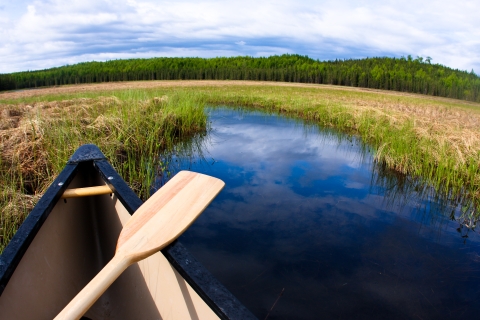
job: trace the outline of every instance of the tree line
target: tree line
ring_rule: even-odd
[[[247,80],[293,82],[325,84],[381,89],[424,94],[480,102],[480,78],[473,71],[469,72],[450,68],[439,64],[433,64],[430,57],[425,58],[421,57],[414,58],[410,56],[398,58],[379,57],[373,58],[326,61],[315,60],[306,56],[285,54],[286,55],[255,58],[246,56],[207,58],[162,58],[115,60],[103,62],[86,62],[43,70],[0,74],[0,91],[70,84],[121,81],[148,80]]]

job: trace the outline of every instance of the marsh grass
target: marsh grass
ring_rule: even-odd
[[[175,143],[205,129],[207,124],[202,103],[190,95],[174,95],[149,98],[140,93],[132,92],[126,92],[117,96],[107,97],[101,97],[87,104],[77,104],[69,108],[57,108],[55,117],[49,117],[48,124],[52,129],[45,133],[46,146],[53,148],[47,151],[49,155],[57,154],[52,160],[53,171],[57,172],[63,168],[65,161],[74,151],[77,147],[85,143],[93,143],[99,145],[105,154],[128,183],[145,199],[148,195],[149,186],[153,178],[152,170],[160,163],[153,163],[151,159],[159,159],[159,152],[173,147]]]
[[[205,131],[208,125],[203,107],[220,105],[243,106],[286,115],[357,136],[374,150],[376,164],[418,181],[418,185],[427,184],[453,201],[464,203],[464,218],[470,228],[474,227],[479,216],[480,164],[480,105],[447,99],[436,99],[420,96],[342,89],[322,86],[274,85],[219,81],[201,83],[163,82],[160,88],[137,88],[143,84],[134,83],[136,90],[116,90],[84,91],[63,93],[46,96],[38,95],[10,100],[4,99],[0,107],[1,179],[6,182],[2,188],[2,224],[18,226],[18,222],[6,223],[4,219],[21,222],[25,214],[9,214],[13,203],[27,210],[63,167],[76,148],[85,143],[96,143],[124,178],[143,198],[147,197],[155,171],[165,167],[161,162],[160,153],[187,142],[186,138]],[[7,242],[12,233],[3,232],[3,243]],[[3,230],[16,228],[1,226]],[[6,217],[18,215],[15,219]]]
[[[201,101],[189,93],[165,95],[158,97],[145,96],[142,92],[123,92],[115,96],[88,98],[78,98],[58,101],[34,102],[30,104],[3,105],[4,115],[1,120],[4,129],[0,131],[0,142],[2,149],[0,165],[2,185],[0,202],[1,210],[0,250],[2,250],[38,199],[62,169],[68,159],[78,147],[86,143],[93,143],[98,145],[116,169],[132,188],[145,200],[149,195],[150,187],[157,172],[161,166],[160,153],[173,148],[178,142],[206,131],[207,121]],[[13,122],[11,114],[17,117]]]
[[[436,192],[442,193],[451,201],[464,204],[463,216],[458,218],[468,222],[469,227],[474,228],[479,215],[480,203],[479,195],[480,183],[480,105],[465,104],[449,100],[430,100],[423,97],[399,96],[367,92],[356,92],[315,88],[287,88],[283,87],[239,88],[235,90],[221,90],[214,88],[205,92],[209,103],[216,104],[242,105],[264,109],[315,122],[320,126],[331,127],[347,133],[356,135],[373,148],[376,162],[400,174],[409,175],[420,183],[432,186]]]

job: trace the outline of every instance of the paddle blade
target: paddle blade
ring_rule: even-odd
[[[224,182],[216,178],[201,174],[188,171],[181,171],[144,203],[133,215],[124,227],[118,239],[116,251],[129,257],[132,262],[140,260],[160,250],[172,242],[185,231],[209,204],[224,186]]]

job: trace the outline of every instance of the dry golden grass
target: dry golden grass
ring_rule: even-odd
[[[142,93],[125,94],[121,99],[114,96],[74,97],[53,99],[43,96],[35,100],[0,103],[0,198],[0,252],[9,240],[34,204],[64,166],[67,160],[80,145],[87,143],[95,143],[100,147],[128,183],[144,198],[148,193],[151,182],[150,170],[159,160],[157,153],[166,148],[171,148],[176,141],[206,128],[206,116],[203,112],[203,106],[189,96],[172,96],[171,100],[167,96],[147,97]]]
[[[403,126],[407,123],[412,123],[413,129],[419,139],[427,139],[433,141],[438,148],[437,150],[430,150],[431,153],[438,162],[443,155],[438,151],[449,149],[448,153],[452,153],[459,164],[466,164],[466,159],[477,158],[480,150],[480,113],[459,109],[461,108],[451,108],[435,105],[425,105],[385,103],[371,103],[363,101],[358,101],[350,106],[356,110],[361,110],[365,112],[371,111],[380,113],[385,117],[389,117],[391,126]]]
[[[27,213],[31,211],[45,189],[53,181],[51,156],[45,146],[45,131],[65,121],[65,113],[74,118],[81,119],[86,123],[95,123],[89,116],[89,111],[92,107],[93,100],[78,99],[77,100],[46,102],[10,104],[0,104],[0,175],[2,182],[0,189],[0,249],[5,244],[23,221]]]

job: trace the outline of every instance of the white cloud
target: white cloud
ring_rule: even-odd
[[[313,1],[301,2],[288,0],[278,1],[221,1],[213,0],[198,2],[188,0],[176,1],[120,0],[74,0],[70,1],[48,0],[27,1],[4,4],[0,10],[0,56],[0,72],[10,72],[28,69],[36,69],[83,61],[130,57],[173,56],[191,56],[212,57],[222,55],[247,55],[256,56],[287,53],[306,54],[314,58],[325,59],[412,55],[431,56],[434,62],[465,70],[480,70],[480,25],[477,21],[477,14],[480,10],[480,3],[473,1],[454,3],[450,1],[437,1],[421,2],[410,0],[398,1]]]

